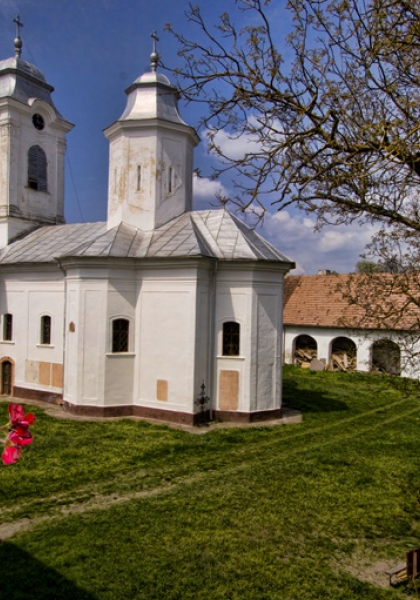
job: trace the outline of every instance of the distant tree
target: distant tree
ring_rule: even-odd
[[[355,272],[359,274],[370,274],[374,273],[383,272],[383,267],[379,264],[375,262],[366,260],[361,260],[356,263],[355,268]]]

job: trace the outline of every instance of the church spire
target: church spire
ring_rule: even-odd
[[[13,21],[16,25],[16,36],[14,41],[15,49],[15,56],[19,59],[22,53],[22,45],[23,47],[22,41],[20,35],[20,30],[23,26],[23,24],[20,20],[20,15],[17,15],[15,19],[13,19]]]

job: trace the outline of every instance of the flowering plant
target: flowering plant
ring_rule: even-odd
[[[23,407],[19,404],[12,403],[8,405],[9,421],[6,426],[1,426],[0,430],[7,430],[8,432],[5,439],[0,439],[0,443],[4,445],[4,450],[1,456],[3,464],[7,465],[15,463],[20,458],[23,446],[29,444],[33,441],[33,437],[29,430],[29,426],[34,422],[35,417],[31,412],[25,415]]]

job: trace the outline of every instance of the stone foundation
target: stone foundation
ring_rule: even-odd
[[[38,390],[14,386],[13,391],[13,397],[17,398],[21,398],[27,400],[34,400],[43,401],[52,404],[63,404],[63,397],[60,393],[43,390]]]
[[[212,413],[214,419],[226,422],[251,423],[267,421],[268,420],[280,419],[283,415],[282,409],[270,409],[272,410],[249,412],[230,411],[218,410],[214,410]]]

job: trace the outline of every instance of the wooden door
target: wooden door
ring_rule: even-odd
[[[12,363],[9,361],[3,361],[2,364],[1,373],[2,377],[1,388],[1,395],[11,395],[12,391]]]

